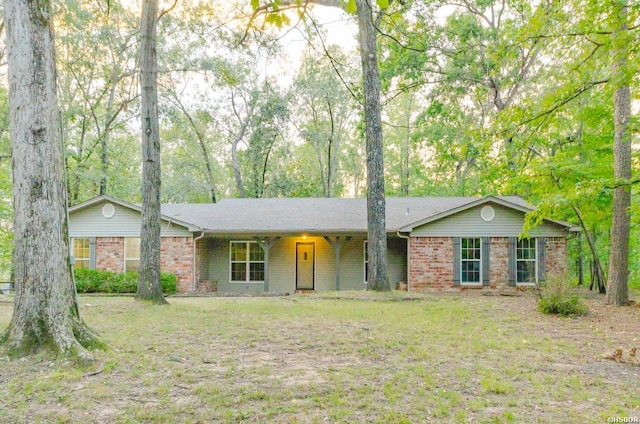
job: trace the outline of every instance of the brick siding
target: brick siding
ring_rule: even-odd
[[[426,291],[430,289],[448,289],[453,288],[453,237],[411,237],[409,252],[410,280],[409,285],[410,291]],[[508,288],[508,255],[509,241],[508,237],[490,237],[490,288]],[[546,278],[565,278],[567,270],[567,242],[565,238],[559,237],[551,237],[546,239],[545,254],[546,259],[545,264]]]
[[[489,276],[489,283],[491,288],[501,288],[508,287],[509,283],[508,263],[509,253],[509,239],[506,237],[491,237],[490,240],[489,255],[490,259]]]
[[[175,274],[178,279],[177,283],[179,292],[185,292],[194,290],[193,283],[194,279],[193,270],[193,239],[190,237],[161,237],[161,270]],[[124,237],[98,237],[96,240],[96,269],[123,272],[124,268]]]
[[[123,272],[124,268],[124,238],[120,237],[98,237],[96,240],[96,269],[118,272]]]
[[[193,272],[194,270],[193,261],[193,239],[190,237],[161,237],[161,267],[162,271],[170,272],[176,275],[178,279],[177,283],[179,292],[185,292],[194,290],[193,284],[194,278]]]
[[[554,279],[563,279],[567,277],[568,256],[567,255],[567,242],[566,238],[558,237],[550,237],[546,239],[545,251],[546,255],[545,267],[547,280]]]
[[[425,291],[429,289],[441,289],[448,288],[453,286],[453,238],[449,237],[410,237],[410,256],[409,260],[410,274],[410,281],[409,286],[411,291]]]

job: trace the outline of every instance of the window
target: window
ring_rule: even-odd
[[[133,272],[137,273],[139,268],[140,262],[140,240],[139,236],[134,238],[124,238],[125,261],[124,272]]]
[[[525,238],[517,241],[516,248],[516,283],[521,284],[535,284],[537,280],[536,277],[537,260],[536,249],[536,239]]]
[[[364,284],[367,284],[368,280],[368,264],[369,260],[368,255],[368,242],[366,239],[364,242]]]
[[[75,260],[74,268],[90,268],[90,238],[73,238],[72,241],[72,245],[73,253]]]
[[[461,249],[461,284],[481,284],[481,238],[462,238],[460,243]]]
[[[257,242],[253,241],[232,241],[230,244],[230,276],[231,282],[263,282],[265,277],[265,270],[264,252]]]

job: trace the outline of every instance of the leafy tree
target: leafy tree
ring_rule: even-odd
[[[243,191],[250,197],[273,197],[279,194],[269,192],[270,181],[277,181],[277,178],[269,179],[269,174],[273,174],[272,162],[281,163],[286,160],[279,148],[279,142],[283,140],[283,136],[288,122],[289,112],[286,97],[277,92],[276,87],[268,82],[265,82],[256,99],[256,105],[246,130],[246,149],[240,152],[240,161],[245,179]],[[280,158],[275,157],[280,153]]]
[[[109,11],[103,9],[99,3],[68,3],[57,19],[58,47],[57,59],[59,86],[69,173],[69,190],[71,201],[75,203],[98,194],[119,194],[124,179],[118,180],[122,168],[116,165],[123,159],[116,154],[122,147],[117,144],[126,134],[125,124],[133,117],[139,93],[135,88],[135,59],[138,43],[137,36],[139,30],[132,15],[117,2],[110,3]],[[129,166],[132,162],[132,158],[129,154],[124,160]],[[124,193],[128,198],[132,187],[123,187],[130,189]],[[111,168],[119,170],[112,173]]]
[[[11,225],[13,218],[13,213],[11,201],[11,144],[9,132],[9,112],[8,93],[6,89],[0,87],[0,281],[6,281],[10,278],[11,264],[11,258],[13,247]]]
[[[11,352],[22,355],[47,347],[77,357],[80,361],[89,362],[94,359],[85,347],[100,341],[81,319],[70,266],[66,211],[67,197],[64,175],[64,162],[56,87],[53,21],[53,5],[48,1],[8,0],[4,3],[7,26],[7,37],[10,91],[9,95],[13,168],[14,237],[15,245],[14,264],[16,291],[13,316],[10,325],[2,337]]]
[[[301,66],[292,85],[293,121],[300,137],[314,149],[317,164],[306,169],[317,169],[317,183],[322,189],[320,196],[331,197],[339,195],[339,167],[342,151],[342,143],[350,136],[355,122],[353,98],[351,94],[342,84],[340,78],[351,79],[349,69],[340,70],[341,75],[336,74],[335,66],[350,62],[338,46],[328,46],[326,51],[330,56],[314,54],[309,49],[303,57]]]

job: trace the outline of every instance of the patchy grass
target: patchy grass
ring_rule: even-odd
[[[609,417],[640,417],[640,367],[630,355],[619,361],[604,359],[618,349],[639,347],[640,308],[604,307],[602,298],[587,300],[590,312],[582,318],[563,318],[539,314],[534,297],[410,295],[395,293],[381,295],[356,293],[264,298],[172,298],[168,307],[145,305],[128,298],[81,297],[83,318],[111,344],[110,351],[93,353],[101,363],[96,370],[71,368],[68,363],[43,355],[21,360],[0,359],[0,422],[120,423],[139,422],[253,422],[302,423],[339,422],[408,423],[419,422],[541,422],[604,422]],[[0,329],[9,325],[12,304],[0,302]]]

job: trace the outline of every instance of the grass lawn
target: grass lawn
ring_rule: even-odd
[[[264,298],[171,298],[169,307],[142,305],[127,297],[80,297],[83,318],[106,339],[112,349],[95,352],[97,367],[83,370],[44,354],[27,359],[11,360],[0,350],[0,423],[68,422],[73,423],[122,423],[155,422],[202,423],[221,422],[332,423],[336,422],[425,423],[431,422],[602,423],[613,417],[640,417],[640,357],[629,356],[630,348],[640,347],[640,307],[605,307],[600,297],[587,300],[591,313],[579,319],[540,315],[533,296],[427,295],[404,301],[397,292],[383,297],[352,293],[341,299],[336,296],[299,296]],[[9,324],[13,304],[0,301],[0,330]],[[622,362],[605,359],[619,348],[623,349]]]

